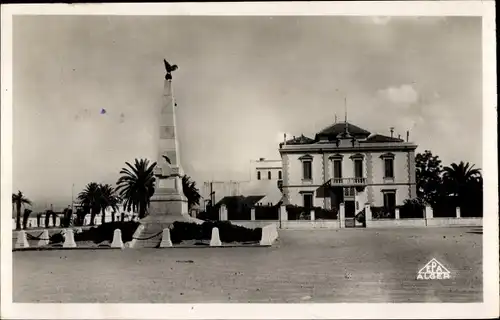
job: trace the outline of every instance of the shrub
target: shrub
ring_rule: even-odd
[[[255,219],[258,220],[278,220],[279,218],[279,206],[255,206]]]
[[[75,234],[75,241],[91,241],[95,243],[99,243],[103,241],[112,241],[116,228],[121,230],[123,243],[124,242],[132,241],[132,237],[136,230],[139,225],[139,222],[129,221],[126,222],[111,222],[102,224],[96,227],[93,227],[87,230],[84,230],[80,233]]]
[[[382,207],[373,207],[375,206],[371,207],[372,217],[372,219],[386,219],[395,218],[394,214],[388,211],[386,208]]]
[[[331,210],[318,207],[316,207],[315,210],[315,218],[317,219],[332,220],[336,220],[338,215],[338,210],[335,208],[329,209]]]
[[[56,233],[58,234],[54,234],[49,237],[49,242],[50,244],[59,243],[63,243],[65,238],[64,237],[61,233]]]
[[[172,243],[179,243],[184,240],[211,240],[212,228],[217,227],[219,230],[219,234],[221,242],[229,243],[234,242],[249,242],[260,241],[262,234],[262,228],[251,229],[234,225],[227,221],[207,221],[200,225],[195,223],[181,222],[174,222],[173,227],[170,233]]]
[[[403,206],[400,207],[400,218],[421,218],[425,217],[423,212],[425,208],[425,204],[423,200],[419,198],[415,198],[417,199],[409,199],[405,200]]]
[[[292,205],[287,205],[286,208],[288,215],[288,220],[300,220],[301,216],[303,217],[308,214],[309,214],[310,210],[303,207]]]

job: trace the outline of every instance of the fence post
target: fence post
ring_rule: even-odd
[[[400,219],[400,210],[399,208],[395,208],[395,219],[398,220]]]
[[[344,228],[345,226],[345,207],[344,203],[340,203],[339,210],[339,215],[338,213],[339,221],[339,228]]]
[[[225,205],[223,203],[220,207],[219,216],[219,220],[222,221],[227,221],[228,219],[227,213],[227,209]]]
[[[312,209],[310,211],[310,220],[313,221],[315,220],[315,211],[316,210]]]
[[[288,219],[288,215],[287,211],[286,206],[282,205],[280,208],[280,220],[283,221],[287,221]]]
[[[252,207],[251,210],[251,220],[254,221],[256,219],[255,214],[255,207]]]
[[[433,218],[433,210],[431,206],[430,205],[426,205],[425,210],[425,217],[426,225],[427,227],[427,222],[428,220]]]
[[[372,215],[371,208],[369,204],[365,204],[365,226],[368,227],[370,222],[372,221]]]
[[[456,207],[456,218],[461,218],[461,209],[460,207]]]

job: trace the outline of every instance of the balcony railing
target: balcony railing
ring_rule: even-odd
[[[334,186],[361,186],[366,185],[366,178],[332,178],[331,181],[331,185]]]

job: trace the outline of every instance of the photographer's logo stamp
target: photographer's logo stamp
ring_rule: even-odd
[[[417,280],[439,280],[450,279],[451,275],[450,271],[434,258],[433,258],[421,269],[418,271]]]

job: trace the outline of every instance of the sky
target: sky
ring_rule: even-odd
[[[260,158],[279,159],[278,145],[283,139],[283,134],[311,136],[344,116],[344,97],[347,102],[348,121],[369,131],[389,135],[390,126],[403,138],[410,129],[410,140],[418,144],[418,153],[429,149],[447,165],[452,162],[467,161],[482,167],[482,100],[481,19],[470,17],[305,17],[109,16],[16,16],[13,21],[13,192],[20,190],[35,203],[34,210],[44,210],[54,203],[55,209],[69,205],[72,197],[91,181],[115,184],[126,161],[143,158],[155,161],[156,110],[162,94],[164,76],[163,57],[180,67],[173,75],[174,92],[177,103],[177,128],[182,167],[201,186],[208,180],[248,180],[250,161]]]

